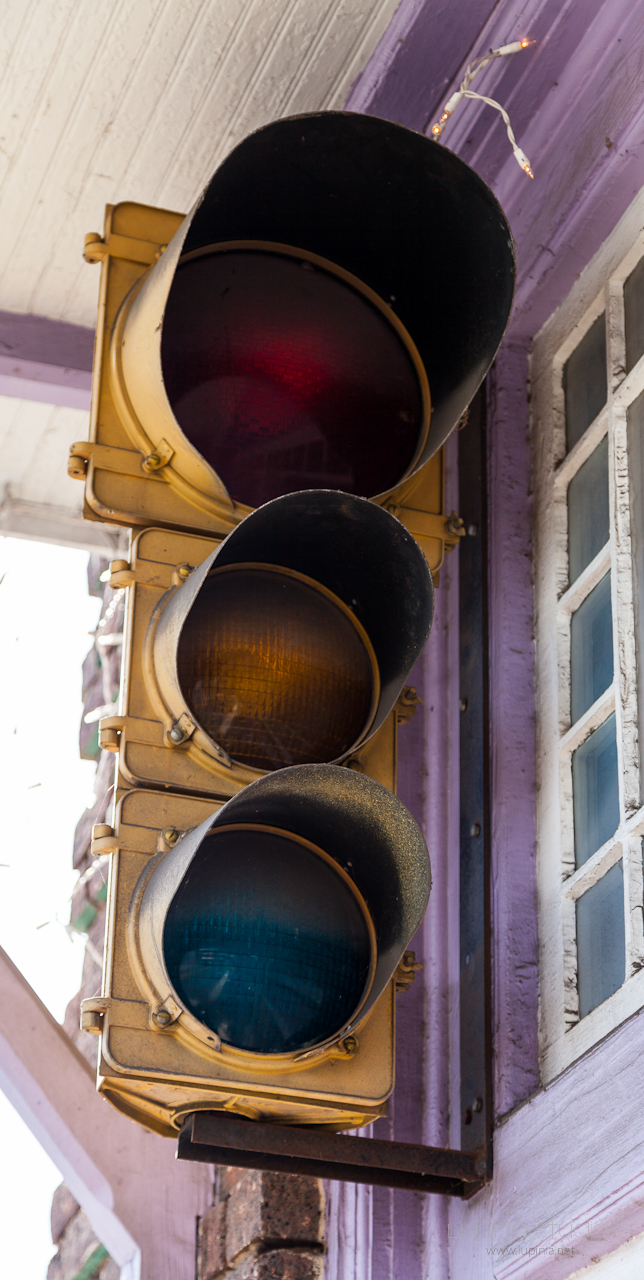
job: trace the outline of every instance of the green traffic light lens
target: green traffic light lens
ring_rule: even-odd
[[[166,917],[163,944],[167,972],[176,993],[189,1012],[219,1036],[225,1045],[260,1054],[280,1054],[308,1049],[331,1038],[345,1027],[367,995],[375,948],[366,909],[352,883],[326,855],[298,839],[262,828],[222,828],[205,838],[172,901]]]
[[[380,691],[377,663],[367,634],[348,608],[334,595],[302,575],[268,565],[242,565],[215,569],[204,583],[185,621],[178,646],[177,667],[180,685],[187,704],[199,724],[235,761],[264,771],[300,764],[329,762],[342,758],[364,735],[373,720]]]

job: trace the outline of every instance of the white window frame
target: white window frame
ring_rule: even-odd
[[[640,777],[640,759],[626,411],[644,390],[644,355],[626,377],[623,284],[644,254],[644,195],[642,191],[535,339],[531,359],[531,416],[534,453],[537,767],[537,871],[540,936],[540,1040],[542,1080],[547,1083],[644,1005],[644,888],[642,872],[642,841],[644,830],[644,776]],[[624,985],[580,1021],[578,1008],[574,902],[621,858],[624,871],[626,966]],[[614,709],[616,718],[620,816],[618,831],[577,870],[574,863],[571,762],[573,752]],[[611,573],[614,665],[613,684],[573,727],[570,722],[570,620],[573,612],[609,569]],[[568,588],[567,491],[570,480],[606,435],[608,439],[610,542]],[[607,403],[576,445],[566,454],[563,371],[567,360],[601,313],[606,315]]]

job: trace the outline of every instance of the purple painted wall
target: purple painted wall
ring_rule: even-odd
[[[24,361],[88,372],[92,371],[94,339],[94,330],[34,315],[0,312],[0,355],[15,361]]]
[[[0,395],[89,410],[90,404],[94,334],[93,330],[34,315],[0,312]]]
[[[526,349],[504,343],[489,380],[488,441],[490,640],[490,724],[492,819],[492,863],[495,1101],[495,1114],[500,1117],[538,1088],[538,950],[535,851],[535,753],[532,571],[528,367]]]
[[[365,71],[357,80],[347,101],[347,110],[368,112],[421,131],[433,120],[436,109],[443,101],[448,87],[494,8],[494,0],[475,0],[459,6],[457,22],[453,0],[434,0],[433,4],[422,0],[402,0],[384,38]]]
[[[490,670],[493,809],[493,852],[495,1084],[497,1114],[504,1114],[531,1093],[538,1085],[537,1007],[538,989],[534,828],[534,762],[530,456],[528,433],[528,350],[533,337],[564,297],[644,182],[644,98],[640,89],[644,64],[644,6],[632,0],[500,0],[494,5],[474,0],[455,9],[436,0],[404,0],[380,46],[349,96],[347,108],[383,115],[421,130],[428,128],[471,57],[526,34],[537,42],[526,52],[493,65],[479,86],[507,106],[517,138],[532,162],[536,180],[529,181],[514,161],[499,113],[472,103],[463,103],[445,130],[444,140],[493,187],[509,219],[517,247],[518,285],[511,326],[490,381],[489,428],[491,654]],[[415,786],[412,763],[408,782],[401,777],[401,793]],[[415,1088],[411,1074],[401,1093]]]
[[[513,341],[527,344],[567,293],[578,273],[594,254],[644,182],[644,99],[641,88],[644,60],[644,8],[638,0],[499,0],[496,4],[475,0],[456,6],[437,0],[403,0],[379,47],[347,99],[347,109],[382,115],[422,131],[430,126],[470,58],[524,35],[537,40],[534,47],[492,68],[492,80],[481,78],[480,87],[508,107],[516,137],[530,158],[536,177],[531,183],[514,161],[498,112],[470,103],[462,104],[444,131],[444,144],[457,152],[493,187],[509,219],[517,246],[519,278],[512,328]]]

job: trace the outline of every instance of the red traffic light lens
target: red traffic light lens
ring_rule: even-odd
[[[178,996],[191,1013],[233,1047],[262,1054],[294,1052],[320,1043],[340,1032],[361,1005],[368,988],[373,950],[371,931],[354,887],[337,866],[306,843],[277,832],[223,827],[207,836],[172,900],[165,922],[163,948],[168,976]]]
[[[177,670],[182,692],[197,722],[234,760],[256,769],[271,770],[297,764],[330,762],[343,757],[364,734],[372,721],[379,695],[379,678],[376,660],[365,632],[342,601],[304,576],[267,565],[216,568],[205,581],[184,624],[178,645]]]
[[[396,485],[411,468],[428,430],[428,406],[422,390],[419,358],[412,355],[392,317],[344,278],[306,259],[264,250],[233,249],[225,251],[200,251],[179,263],[169,296],[162,333],[163,375],[172,410],[185,435],[219,475],[234,500],[254,508],[280,495],[310,488],[331,488],[370,498]]]

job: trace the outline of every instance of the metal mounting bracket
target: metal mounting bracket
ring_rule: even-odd
[[[266,1124],[213,1110],[193,1113],[186,1118],[178,1139],[177,1159],[280,1172],[468,1198],[482,1187],[487,1163],[481,1154],[334,1133],[320,1128]]]

